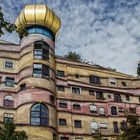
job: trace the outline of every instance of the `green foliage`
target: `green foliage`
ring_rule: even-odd
[[[139,120],[137,116],[136,116],[131,115],[127,116],[127,122],[126,120],[127,127],[122,129],[122,135],[116,140],[140,140],[140,125]]]
[[[138,64],[137,71],[137,75],[140,76],[140,61]]]
[[[75,52],[69,51],[64,57],[73,61],[79,62],[83,62],[82,61],[81,55]]]
[[[9,123],[4,124],[4,126],[0,126],[0,140],[27,140],[28,138],[25,131],[16,131],[15,128],[16,130],[16,126],[12,123],[9,122]]]
[[[4,19],[4,15],[0,6],[0,36],[4,34],[4,30],[5,30],[10,33],[14,31],[16,28],[17,27],[13,24],[11,24]]]

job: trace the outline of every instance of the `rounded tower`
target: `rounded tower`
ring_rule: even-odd
[[[54,12],[45,5],[26,5],[17,18],[15,23],[17,27],[17,31],[22,39],[21,40],[21,48],[19,64],[19,69],[20,73],[18,77],[19,82],[18,83],[19,87],[19,91],[17,97],[17,102],[16,123],[19,124],[18,129],[24,129],[29,137],[29,140],[46,140],[50,139],[55,140],[57,135],[56,108],[56,95],[55,76],[56,78],[55,71],[55,38],[59,30],[61,24],[60,19]]]

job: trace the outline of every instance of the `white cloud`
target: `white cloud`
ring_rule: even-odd
[[[136,75],[136,71],[137,63],[139,60],[140,50],[139,46],[140,42],[140,4],[139,0],[132,1],[126,0],[81,0],[47,0],[49,1],[43,0],[27,0],[23,1],[17,0],[15,5],[15,0],[5,0],[1,5],[4,10],[6,18],[13,22],[20,11],[25,4],[38,3],[44,3],[48,4],[50,8],[54,9],[54,10],[61,18],[62,22],[62,26],[58,37],[56,43],[56,53],[60,55],[64,55],[68,50],[76,51],[82,55],[86,59],[93,62],[107,67],[109,66],[115,68],[119,71],[130,74]],[[18,41],[17,36],[13,35],[13,40]],[[10,40],[8,36],[7,36],[3,38],[9,39]]]

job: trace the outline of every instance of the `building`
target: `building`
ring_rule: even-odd
[[[16,20],[17,29],[21,37],[21,41],[19,45],[10,43],[5,41],[0,41],[0,82],[1,80],[0,89],[0,122],[13,121],[16,123],[18,130],[25,130],[30,140],[95,140],[99,132],[100,132],[105,140],[113,140],[120,132],[120,126],[125,127],[126,114],[131,114],[140,116],[140,79],[132,76],[89,64],[74,62],[55,55],[55,39],[61,24],[59,17],[45,5],[26,5]],[[25,29],[30,34],[25,37]]]

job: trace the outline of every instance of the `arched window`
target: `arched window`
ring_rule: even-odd
[[[105,115],[105,109],[103,108],[99,108],[99,114],[101,115]]]
[[[114,106],[112,106],[111,109],[111,114],[113,115],[117,115],[117,108]]]
[[[43,104],[38,103],[34,105],[31,107],[31,125],[42,125],[47,126],[49,123],[49,115],[48,108]]]
[[[14,105],[14,100],[12,96],[10,95],[6,95],[4,98],[4,100],[3,105],[7,107],[13,107]]]
[[[91,125],[91,131],[92,133],[96,133],[98,130],[98,126],[97,122],[92,122]]]

